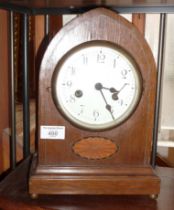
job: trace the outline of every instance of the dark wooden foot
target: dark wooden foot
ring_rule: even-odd
[[[32,193],[31,196],[32,199],[37,199],[38,198],[38,194]]]
[[[150,198],[156,200],[158,198],[158,194],[152,194],[151,193]]]

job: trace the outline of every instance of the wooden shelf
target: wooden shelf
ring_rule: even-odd
[[[110,8],[120,13],[166,13],[170,13],[174,12],[174,0],[151,0],[153,1],[147,0],[149,1],[143,0],[139,1],[123,0],[85,0],[87,1],[81,0],[29,0],[31,1],[25,0],[20,1],[18,0],[0,0],[0,8],[5,8],[3,9],[11,10],[22,13],[37,14],[64,14],[81,13],[90,9],[95,8],[100,6]]]
[[[157,200],[153,200],[147,196],[108,196],[100,195],[102,196],[69,195],[65,195],[39,196],[38,199],[32,200],[28,193],[28,176],[30,161],[30,157],[24,161],[0,183],[0,209],[10,209],[17,210],[24,209],[31,210],[56,209],[67,210],[71,209],[86,210],[90,209],[99,210],[115,210],[113,209],[122,210],[148,210],[159,210],[163,209],[168,210],[173,210],[174,206],[174,184],[173,180],[174,176],[174,169],[165,167],[159,167],[155,170],[161,179],[161,191]]]

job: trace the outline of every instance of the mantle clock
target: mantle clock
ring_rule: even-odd
[[[156,85],[156,68],[152,53],[145,39],[133,25],[122,17],[110,10],[103,8],[98,8],[89,11],[77,17],[62,28],[55,36],[49,45],[42,60],[39,78],[39,97],[37,130],[38,128],[38,153],[33,158],[30,172],[29,185],[29,193],[34,197],[40,194],[118,194],[158,195],[160,188],[160,180],[155,174],[150,164],[152,145],[153,126]]]

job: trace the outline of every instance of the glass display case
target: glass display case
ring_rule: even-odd
[[[159,145],[165,146],[166,142],[162,140],[167,140],[168,145],[173,146],[173,129],[174,125],[173,118],[173,100],[172,96],[173,88],[173,63],[172,52],[173,48],[172,33],[173,28],[172,24],[173,22],[171,13],[174,13],[174,0],[168,0],[164,1],[160,0],[152,1],[131,1],[129,0],[125,1],[103,0],[99,1],[89,0],[69,0],[65,1],[61,0],[58,1],[54,0],[25,0],[21,1],[15,0],[0,0],[0,9],[7,10],[10,16],[9,28],[10,30],[10,48],[9,46],[10,67],[11,81],[10,79],[11,105],[11,121],[11,167],[15,169],[16,163],[16,135],[15,96],[14,47],[14,19],[13,12],[21,14],[22,20],[22,53],[21,51],[22,59],[22,66],[23,101],[23,125],[24,157],[28,157],[30,153],[30,126],[29,97],[29,15],[45,15],[45,25],[46,33],[49,33],[49,15],[75,15],[80,14],[93,8],[102,7],[109,8],[120,14],[143,13],[147,14],[146,19],[146,38],[150,45],[155,57],[158,71],[157,84],[157,89],[155,113],[152,158],[152,165],[155,166],[158,136],[160,140]]]

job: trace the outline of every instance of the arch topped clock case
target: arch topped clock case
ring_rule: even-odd
[[[79,16],[62,28],[52,40],[46,51],[41,64],[39,80],[38,132],[38,155],[33,158],[29,182],[29,192],[34,195],[39,194],[159,194],[160,180],[155,174],[150,164],[153,127],[156,75],[155,63],[150,49],[143,37],[134,26],[122,17],[112,11],[102,8],[98,8]]]

